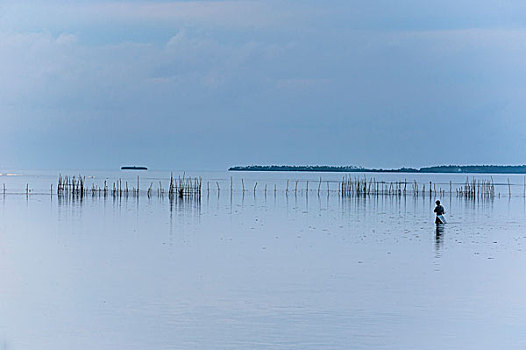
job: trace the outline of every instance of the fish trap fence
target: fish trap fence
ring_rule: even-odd
[[[65,198],[104,197],[123,198],[145,196],[149,197],[156,196],[162,197],[166,195],[172,198],[200,198],[202,191],[202,178],[189,178],[184,176],[176,178],[172,175],[170,177],[169,185],[164,188],[162,181],[154,182],[150,182],[147,188],[143,190],[140,189],[140,180],[139,175],[134,184],[130,183],[126,180],[119,179],[115,181],[111,182],[104,180],[103,184],[97,184],[93,182],[88,185],[85,176],[64,176],[60,175],[57,184],[56,193],[58,197]],[[50,191],[53,193],[53,186]]]
[[[474,178],[470,181],[468,177],[462,186],[454,185],[450,180],[449,184],[437,184],[432,182],[420,184],[416,181],[409,182],[405,180],[392,182],[378,181],[375,179],[344,177],[339,184],[339,192],[342,197],[357,196],[431,196],[443,196],[448,194],[468,199],[474,199],[482,197],[495,197],[496,193],[495,186],[493,180],[479,180]],[[508,179],[508,193],[511,197],[511,185]]]
[[[136,179],[98,180],[80,175],[76,176],[65,176],[59,175],[57,183],[51,185],[50,194],[63,198],[105,197],[122,198],[145,196],[149,198],[156,196],[160,197],[200,199],[203,195],[209,195],[213,192],[220,194],[222,190],[234,193],[272,194],[299,195],[337,195],[343,198],[348,197],[373,196],[405,196],[422,197],[455,196],[466,199],[492,198],[503,195],[512,196],[512,187],[514,196],[526,196],[526,177],[522,191],[517,190],[518,184],[504,183],[495,184],[492,178],[488,179],[467,178],[463,183],[441,183],[409,181],[405,180],[391,181],[379,181],[375,178],[345,176],[338,180],[324,180],[320,177],[318,181],[284,179],[264,181],[259,184],[256,180],[248,181],[239,178],[239,184],[232,179],[217,179],[211,185],[211,180],[203,181],[201,177],[188,177],[184,174],[178,177],[174,177],[172,172],[168,180],[141,181],[138,175]],[[45,194],[45,192],[36,193],[31,190],[29,184],[25,185],[25,194]],[[7,192],[4,183],[2,188],[3,194],[20,194],[24,192]]]

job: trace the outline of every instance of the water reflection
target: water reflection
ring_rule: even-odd
[[[200,216],[201,212],[201,199],[198,197],[187,197],[169,196],[170,213],[173,213],[174,211],[180,214],[191,213]]]
[[[435,230],[435,249],[438,254],[441,250],[443,245],[443,241],[445,229],[445,224],[438,224],[437,222]]]

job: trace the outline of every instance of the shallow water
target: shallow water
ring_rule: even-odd
[[[258,173],[189,173],[210,182],[210,192],[205,191],[200,202],[171,200],[166,197],[109,199],[87,197],[82,201],[61,201],[48,193],[59,172],[25,172],[0,178],[9,190],[0,200],[0,345],[7,349],[405,349],[523,349],[526,344],[526,278],[522,270],[526,263],[526,204],[522,192],[522,176],[512,178],[513,196],[507,197],[507,176],[494,176],[502,195],[492,200],[471,201],[447,195],[442,198],[449,224],[437,234],[433,215],[434,199],[428,196],[339,198],[336,189],[342,174]],[[435,182],[449,189],[449,181],[461,185],[466,176],[446,175],[375,174],[376,179]],[[96,181],[124,177],[134,182],[137,173],[82,172]],[[168,172],[140,173],[142,183],[168,179]],[[298,194],[283,192],[287,178],[293,188],[295,178],[301,180]],[[319,177],[329,182],[330,191],[317,194]],[[242,176],[248,191],[243,196],[239,183]],[[230,176],[234,177],[235,190],[230,194]],[[31,195],[25,196],[25,183],[30,183]],[[307,179],[312,183],[309,193],[304,193]]]

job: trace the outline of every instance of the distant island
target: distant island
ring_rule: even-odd
[[[497,174],[526,174],[526,165],[468,165],[464,166],[456,165],[447,165],[417,168],[406,168],[404,167],[396,169],[378,169],[353,166],[298,166],[276,165],[260,166],[262,165],[254,165],[250,166],[235,166],[228,169],[230,171],[276,171],[299,172],[364,172],[387,173],[474,173]]]
[[[147,167],[139,166],[123,166],[122,165],[121,170],[148,170]]]

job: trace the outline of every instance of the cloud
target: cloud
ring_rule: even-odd
[[[88,2],[82,1],[78,2],[52,1],[47,2],[21,1],[6,3],[1,11],[3,20],[0,24],[0,28],[13,28],[24,29],[40,27],[53,28],[82,27],[89,26],[117,26],[121,25],[146,26],[180,26],[219,27],[232,29],[249,28],[270,28],[301,19],[294,16],[293,12],[274,6],[271,1],[244,0],[234,1],[96,1]]]
[[[250,41],[243,43],[225,43],[212,38],[189,35],[182,31],[162,45],[135,43],[95,46],[85,45],[78,41],[75,35],[63,33],[57,36],[47,33],[14,34],[10,33],[0,34],[0,73],[4,79],[0,83],[0,108],[34,109],[39,111],[32,119],[43,118],[49,122],[58,121],[65,123],[72,112],[82,110],[92,113],[88,121],[104,119],[113,114],[123,121],[138,125],[147,118],[165,122],[171,108],[186,109],[203,103],[227,105],[238,98],[243,98],[268,85],[270,70],[258,71],[255,67],[263,62],[276,59],[276,45]],[[147,111],[151,115],[137,118],[138,110]]]
[[[109,19],[136,23],[145,22],[169,22],[178,21],[184,23],[196,23],[210,25],[233,26],[266,26],[274,24],[269,14],[272,8],[263,2],[249,1],[195,1],[161,2],[117,2],[84,4],[79,7],[66,7],[67,11],[71,12],[80,10],[85,16],[92,19],[96,18],[103,21]]]
[[[437,121],[449,127],[444,134],[444,162],[463,161],[445,158],[459,150],[485,141],[479,153],[494,158],[500,154],[484,136],[491,132],[503,139],[526,132],[526,125],[520,117],[526,107],[522,97],[526,88],[526,65],[521,58],[526,54],[526,31],[522,28],[493,27],[500,22],[495,17],[482,28],[463,24],[461,13],[469,1],[461,1],[452,13],[453,23],[446,26],[447,12],[443,7],[432,24],[403,25],[405,16],[419,20],[431,15],[436,2],[427,7],[418,2],[408,15],[408,7],[387,2],[333,1],[320,4],[308,0],[297,2],[264,1],[173,2],[65,2],[8,4],[4,8],[10,15],[0,25],[0,85],[1,145],[13,152],[13,159],[24,159],[21,152],[55,152],[66,139],[71,147],[106,155],[108,148],[117,147],[123,153],[137,151],[137,143],[156,153],[158,149],[192,149],[193,155],[181,151],[178,157],[191,161],[212,153],[216,164],[227,162],[239,163],[256,155],[278,162],[284,148],[288,158],[308,163],[311,155],[321,155],[315,163],[353,163],[384,166],[418,165],[427,160],[434,143],[428,131],[436,128]],[[382,163],[394,143],[398,152],[389,155],[389,164]],[[399,24],[384,22],[390,10]],[[489,6],[483,6],[474,14],[482,18]],[[414,163],[404,163],[409,153]],[[224,154],[234,154],[240,157],[233,160]],[[367,150],[350,154],[349,149]],[[467,138],[464,130],[474,131]]]

